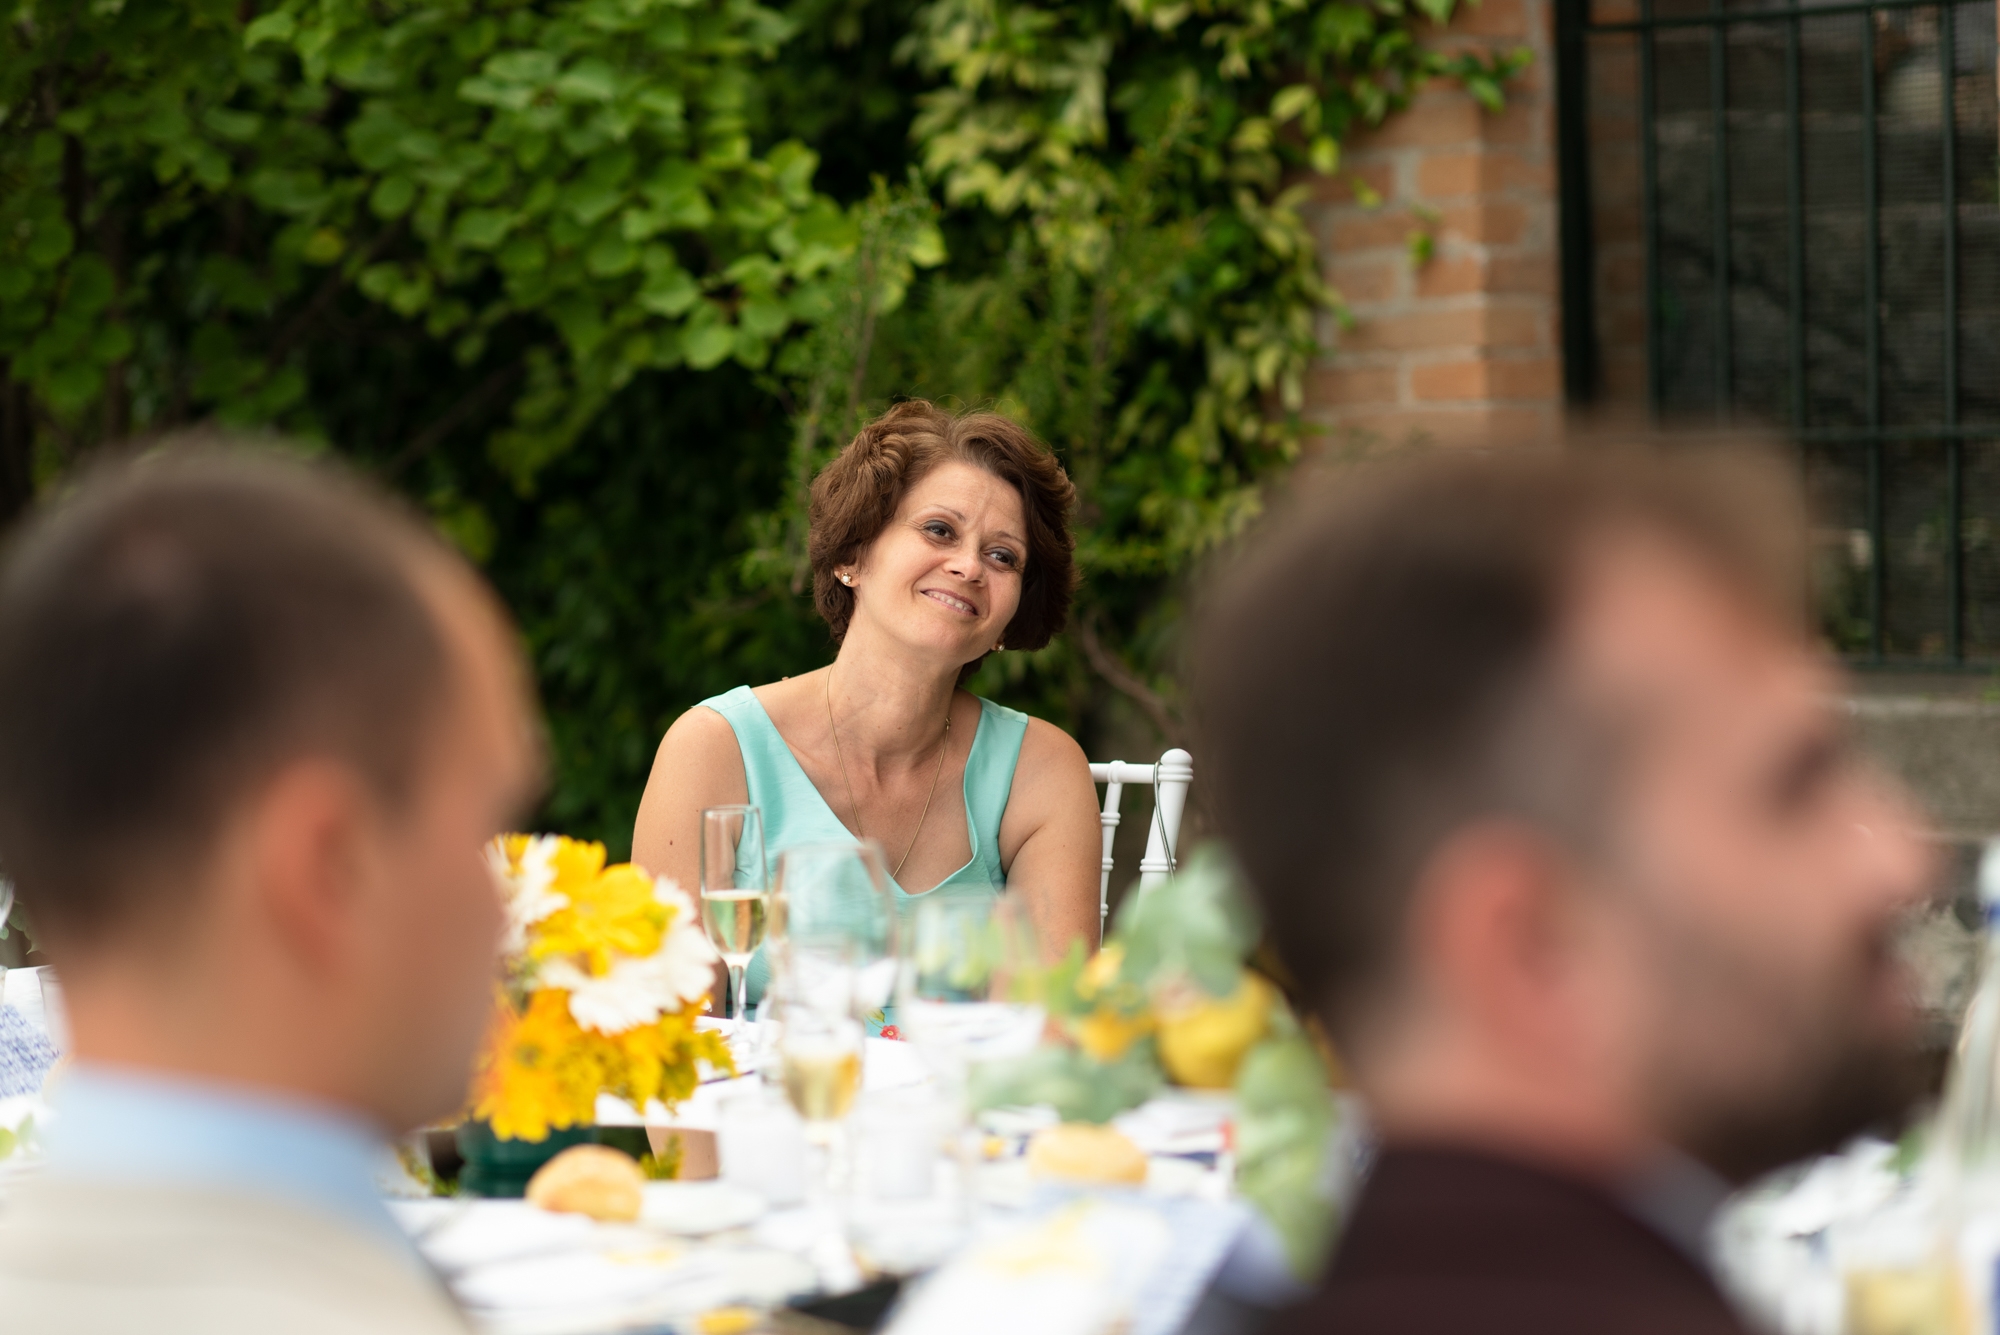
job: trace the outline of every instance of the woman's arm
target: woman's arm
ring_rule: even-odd
[[[632,844],[632,860],[654,875],[667,875],[690,894],[699,892],[699,813],[704,807],[747,802],[747,786],[739,747],[730,724],[711,709],[696,706],[682,714],[669,729],[661,743],[637,815]]]
[[[1022,897],[1047,956],[1060,957],[1076,939],[1093,951],[1099,943],[1098,891],[1101,865],[1101,829],[1097,799],[1084,752],[1072,737],[1047,721],[1030,719],[1001,826],[1000,843],[1010,893]]]

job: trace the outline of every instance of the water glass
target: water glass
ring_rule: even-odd
[[[932,1268],[956,1250],[967,1235],[971,1222],[970,1151],[952,1109],[931,1090],[920,1088],[864,1094],[847,1122],[850,1162],[841,1203],[842,1222],[858,1263],[869,1275],[909,1275]]]
[[[749,1087],[723,1100],[716,1136],[721,1178],[758,1193],[773,1207],[791,1206],[804,1200],[808,1176],[808,1147],[802,1122],[786,1100],[752,1082]]]

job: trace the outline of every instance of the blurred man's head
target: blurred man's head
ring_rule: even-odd
[[[65,980],[79,1055],[279,1088],[345,1103],[394,1130],[449,1112],[462,1097],[469,1060],[490,1010],[500,909],[480,846],[521,813],[538,777],[525,677],[504,615],[468,567],[401,510],[332,468],[210,448],[160,454],[97,474],[18,533],[0,570],[0,854]]]
[[[1452,458],[1384,469],[1301,506],[1221,588],[1199,637],[1208,762],[1227,828],[1267,910],[1274,943],[1335,1035],[1390,1137],[1477,1141],[1615,1171],[1667,1144],[1737,1179],[1825,1146],[1900,1108],[1913,1090],[1912,1013],[1890,946],[1896,919],[1926,891],[1930,868],[1909,812],[1850,752],[1829,668],[1800,625],[1799,527],[1771,473],[1715,461]]]

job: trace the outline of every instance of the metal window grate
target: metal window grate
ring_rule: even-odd
[[[1783,7],[1721,0],[1558,0],[1566,338],[1572,398],[1641,404],[1662,423],[1785,428],[1797,440],[1823,527],[1816,533],[1828,636],[1861,661],[2000,665],[2000,219],[1995,0],[1859,0]]]

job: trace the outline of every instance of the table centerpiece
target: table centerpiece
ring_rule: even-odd
[[[1339,1081],[1338,1063],[1323,1039],[1297,1016],[1269,975],[1277,967],[1260,949],[1261,928],[1233,861],[1218,843],[1194,851],[1178,874],[1157,887],[1127,895],[1100,950],[1088,956],[1079,944],[1063,962],[1041,972],[1033,985],[1053,1022],[1041,1046],[1025,1057],[985,1064],[973,1073],[971,1095],[976,1108],[1047,1104],[1068,1123],[1105,1123],[1173,1088],[1227,1102],[1234,1189],[1267,1220],[1298,1275],[1312,1274],[1323,1258],[1335,1225],[1329,1156],[1340,1111],[1331,1091]]]
[[[731,1073],[735,1066],[721,1034],[696,1027],[714,980],[715,952],[702,929],[697,905],[674,882],[629,863],[608,865],[605,845],[554,835],[509,834],[493,840],[487,853],[505,901],[504,969],[491,1029],[476,1068],[467,1120],[458,1131],[463,1188],[476,1194],[518,1196],[537,1167],[566,1146],[602,1138],[594,1124],[599,1095],[613,1095],[642,1110],[655,1100],[670,1107],[695,1092],[703,1063]]]

